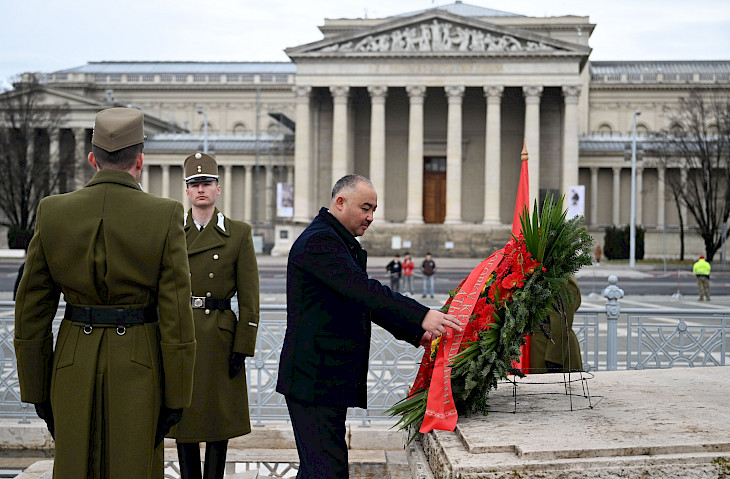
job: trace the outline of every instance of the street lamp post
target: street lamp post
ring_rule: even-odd
[[[208,152],[208,118],[207,114],[202,107],[197,108],[197,113],[203,115],[204,125],[203,152],[207,154]]]
[[[636,217],[636,156],[637,117],[641,114],[641,110],[636,110],[633,115],[631,162],[631,201],[630,224],[630,260],[629,265],[631,268],[635,268],[636,227],[635,223]]]

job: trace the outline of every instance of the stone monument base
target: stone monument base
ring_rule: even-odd
[[[563,374],[534,375],[518,380],[515,397],[511,383],[503,383],[491,393],[489,403],[492,411],[486,416],[460,418],[455,431],[433,431],[418,438],[406,448],[413,477],[418,479],[555,478],[585,478],[673,477],[714,478],[730,476],[730,410],[727,399],[730,383],[730,367],[707,367],[594,373],[594,377],[587,381],[590,397],[584,393],[582,381],[562,384]]]

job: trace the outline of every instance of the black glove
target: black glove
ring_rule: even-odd
[[[230,357],[229,364],[229,377],[232,379],[239,374],[243,367],[245,362],[246,356],[244,353],[232,352]]]
[[[34,404],[37,415],[46,422],[49,431],[52,437],[55,441],[55,427],[54,418],[51,404],[49,400],[42,403]]]
[[[183,413],[183,409],[173,409],[163,406],[160,413],[158,420],[157,428],[155,436],[155,449],[163,440],[172,427],[180,421]]]

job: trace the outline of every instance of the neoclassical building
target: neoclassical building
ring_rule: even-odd
[[[631,164],[626,154],[636,110],[638,142],[649,132],[669,127],[669,115],[692,88],[730,93],[730,61],[638,62],[591,62],[589,40],[595,26],[584,16],[528,17],[455,2],[449,5],[378,19],[325,19],[320,41],[285,49],[292,62],[263,63],[139,62],[97,62],[42,75],[49,101],[67,103],[71,109],[67,128],[47,133],[47,152],[74,172],[67,189],[80,187],[93,172],[85,164],[94,112],[110,105],[130,105],[145,111],[149,138],[146,144],[143,186],[150,192],[184,201],[181,161],[191,152],[208,148],[221,165],[222,209],[234,218],[251,222],[263,249],[285,254],[294,238],[328,200],[332,183],[342,175],[353,172],[370,177],[380,196],[376,222],[362,239],[371,254],[390,255],[395,248],[421,254],[484,256],[503,243],[510,231],[523,144],[529,153],[530,197],[540,201],[548,192],[565,194],[570,187],[583,186],[586,224],[599,240],[605,227],[630,222]],[[678,211],[664,184],[668,175],[687,174],[681,167],[667,169],[660,160],[640,154],[636,178],[636,221],[646,229],[646,256],[661,256],[667,243],[669,256],[677,256]],[[698,235],[687,234],[687,254],[703,252]],[[281,191],[293,185],[293,209],[281,204]]]

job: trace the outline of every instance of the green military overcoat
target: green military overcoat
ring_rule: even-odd
[[[40,403],[50,399],[55,417],[55,479],[101,478],[163,478],[162,445],[154,448],[154,436],[161,407],[182,408],[189,405],[192,394],[195,342],[190,296],[190,284],[181,203],[144,193],[128,172],[101,169],[84,188],[71,193],[45,198],[38,207],[35,232],[28,250],[25,269],[17,292],[15,341],[21,397],[24,402]],[[115,327],[96,326],[86,335],[81,324],[62,320],[54,352],[51,326],[62,293],[67,304],[96,307],[137,308],[157,303],[160,321],[128,327],[122,336]]]
[[[581,295],[575,277],[571,275],[565,290],[571,302],[564,301],[566,319],[553,308],[549,314],[549,326],[552,342],[540,329],[531,336],[530,353],[530,373],[547,373],[546,361],[562,365],[564,372],[582,370],[582,362],[579,342],[572,328],[574,314],[581,304]]]
[[[251,432],[245,368],[233,380],[229,376],[229,358],[232,351],[253,357],[259,322],[259,284],[257,264],[250,226],[243,222],[230,220],[216,209],[212,218],[202,231],[197,230],[189,210],[185,224],[193,296],[229,299],[238,294],[238,318],[232,310],[193,309],[198,347],[194,379],[193,399],[190,407],[184,410],[182,420],[171,432],[170,437],[176,438],[177,442],[215,442],[235,437]]]

